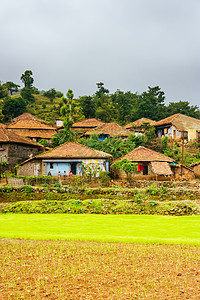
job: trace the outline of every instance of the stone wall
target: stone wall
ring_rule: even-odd
[[[0,146],[0,163],[3,162],[7,162],[8,164],[8,144],[3,144],[3,142]]]
[[[41,152],[41,147],[36,147],[29,145],[13,143],[9,143],[8,150],[8,164],[12,166],[16,164],[24,161],[28,159],[31,155],[34,156],[35,156]]]
[[[40,160],[33,159],[26,163],[21,165],[18,169],[17,171],[17,175],[20,176],[38,176],[43,175],[42,172],[42,165]],[[45,173],[44,175],[46,175]]]
[[[7,179],[8,184],[12,185],[10,186],[14,186],[18,187],[23,185],[24,183],[24,182],[22,178],[10,178],[12,177],[8,178]]]

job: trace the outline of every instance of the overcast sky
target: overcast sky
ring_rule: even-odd
[[[194,0],[45,0],[2,0],[0,11],[0,81],[12,81],[21,85],[20,76],[26,70],[33,70],[34,86],[41,90],[55,89],[66,93],[69,88],[73,90],[76,97],[83,95],[92,95],[96,90],[96,82],[105,82],[105,87],[114,93],[117,89],[141,93],[149,87],[159,85],[166,95],[166,102],[173,101],[188,100],[191,104],[200,106],[200,0]]]

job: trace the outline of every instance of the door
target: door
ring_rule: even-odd
[[[73,174],[74,175],[78,174],[77,173],[77,163],[76,162],[72,162],[71,165],[71,171]]]
[[[144,166],[143,173],[143,175],[148,175],[148,166]]]

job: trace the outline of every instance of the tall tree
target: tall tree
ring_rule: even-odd
[[[154,86],[156,87],[148,87],[148,91],[143,93],[138,97],[137,106],[138,117],[140,118],[144,117],[149,118],[153,120],[159,120],[163,118],[164,116],[165,107],[164,103],[165,99],[165,95],[164,93],[159,86]]]
[[[5,83],[6,88],[7,88],[11,95],[13,95],[13,93],[17,93],[19,90],[20,85],[18,85],[10,81],[9,81]]]
[[[129,91],[124,93],[123,91],[118,90],[113,94],[111,96],[117,110],[117,121],[123,125],[126,123],[130,123],[129,122],[137,119],[137,115],[136,106],[138,95],[134,94]]]
[[[25,74],[22,74],[20,79],[24,84],[24,86],[31,89],[33,84],[34,79],[33,78],[32,76],[33,74],[31,70],[27,70],[23,73]]]
[[[71,121],[72,116],[71,118],[71,115],[72,101],[74,96],[73,91],[70,89],[69,88],[66,94],[68,101],[70,111],[69,116]]]
[[[81,96],[79,99],[80,105],[82,109],[83,113],[86,119],[87,118],[91,118],[95,117],[95,106],[93,98],[90,96]]]

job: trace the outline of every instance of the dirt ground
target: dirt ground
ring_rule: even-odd
[[[40,241],[12,240],[0,239],[0,299],[90,299],[194,299],[200,299],[200,247],[196,246],[176,245],[144,244],[108,243],[96,242],[54,241]]]

